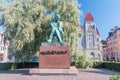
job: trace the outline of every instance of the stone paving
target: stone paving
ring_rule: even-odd
[[[112,70],[100,69],[77,69],[79,70],[78,79],[79,80],[109,80],[110,76],[113,75],[120,75],[120,72],[110,71]],[[29,69],[19,69],[19,70],[5,71],[0,71],[0,80],[40,80],[38,75],[29,75]],[[53,79],[49,79],[47,80],[51,80]]]
[[[120,75],[120,72],[117,72],[105,69],[79,69],[78,80],[109,80],[111,76],[116,75]]]

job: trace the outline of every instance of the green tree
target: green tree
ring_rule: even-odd
[[[6,2],[3,0],[5,2],[0,3],[1,4],[3,4],[0,6],[1,14],[0,20],[2,25],[6,28],[7,33],[7,37],[10,41],[11,42],[10,47],[10,52],[17,57],[18,60],[22,59],[20,60],[24,61],[29,60],[31,54],[38,57],[39,51],[39,47],[41,44],[41,42],[43,42],[47,41],[50,31],[50,27],[49,24],[53,19],[52,15],[56,10],[61,16],[61,20],[62,20],[64,24],[65,40],[65,41],[69,43],[71,48],[71,55],[74,55],[76,51],[77,47],[76,46],[78,38],[80,27],[80,20],[81,12],[79,9],[79,5],[77,1],[78,0],[14,0],[11,2],[10,3]]]

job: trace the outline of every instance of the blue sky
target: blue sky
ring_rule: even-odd
[[[95,22],[101,36],[101,39],[105,40],[107,38],[108,34],[108,33],[112,27],[113,28],[115,26],[116,26],[120,27],[120,0],[78,0],[79,2],[80,4],[81,2],[81,7],[80,9],[82,10],[83,14],[81,18],[81,21],[80,21],[82,25],[83,25],[85,17],[87,12],[90,12],[94,18]]]

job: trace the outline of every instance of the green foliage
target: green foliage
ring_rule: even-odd
[[[11,67],[11,70],[17,69],[17,67],[16,63],[13,63]]]
[[[94,66],[92,67],[97,68],[104,68],[117,71],[120,71],[120,62],[94,62]]]
[[[50,32],[50,28],[49,23],[52,21],[53,17],[52,18],[53,13],[57,11],[61,16],[61,20],[62,20],[64,24],[65,40],[65,41],[69,43],[71,48],[71,53],[74,54],[76,49],[76,46],[79,34],[80,26],[80,17],[81,13],[79,9],[78,10],[79,6],[77,0],[13,0],[13,2],[8,3],[3,0],[4,1],[0,7],[0,10],[2,14],[0,18],[1,24],[6,28],[7,32],[7,36],[11,43],[10,46],[10,52],[14,54],[18,60],[19,61],[26,61],[30,59],[31,57],[36,56],[33,58],[37,58],[38,57],[37,53],[41,44],[41,42],[43,42],[47,41]]]
[[[0,63],[0,71],[7,70],[11,69],[12,64],[10,63]]]
[[[112,80],[120,80],[120,76],[113,76],[109,79]]]
[[[93,63],[91,60],[90,61],[86,53],[82,51],[78,51],[78,53],[77,51],[74,57],[75,57],[75,66],[78,68],[87,68],[92,67]]]
[[[104,64],[105,68],[117,71],[120,71],[120,62],[104,62]]]
[[[17,63],[0,63],[0,71],[9,70],[17,69],[24,68],[35,68],[39,66],[39,63],[35,62],[26,62],[22,63],[21,62]]]
[[[105,67],[103,62],[94,62],[93,64],[93,68],[104,68]]]

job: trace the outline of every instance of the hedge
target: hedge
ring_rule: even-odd
[[[93,67],[96,68],[104,68],[117,71],[120,71],[120,62],[94,62],[94,63]]]
[[[7,70],[11,69],[12,63],[0,63],[0,71],[3,70]]]
[[[21,62],[19,63],[0,63],[0,71],[7,70],[15,69],[24,68],[38,68],[39,64],[38,62]],[[120,62],[94,62],[93,64],[93,68],[104,68],[117,71],[120,71]],[[75,63],[70,64],[73,65],[75,65]]]
[[[93,64],[93,68],[105,68],[104,63],[102,62],[94,62]]]
[[[38,67],[39,63],[35,62],[21,62],[17,63],[0,63],[0,71],[7,70],[15,69],[24,68],[33,68]]]
[[[112,80],[120,80],[120,76],[113,76],[109,79]]]

